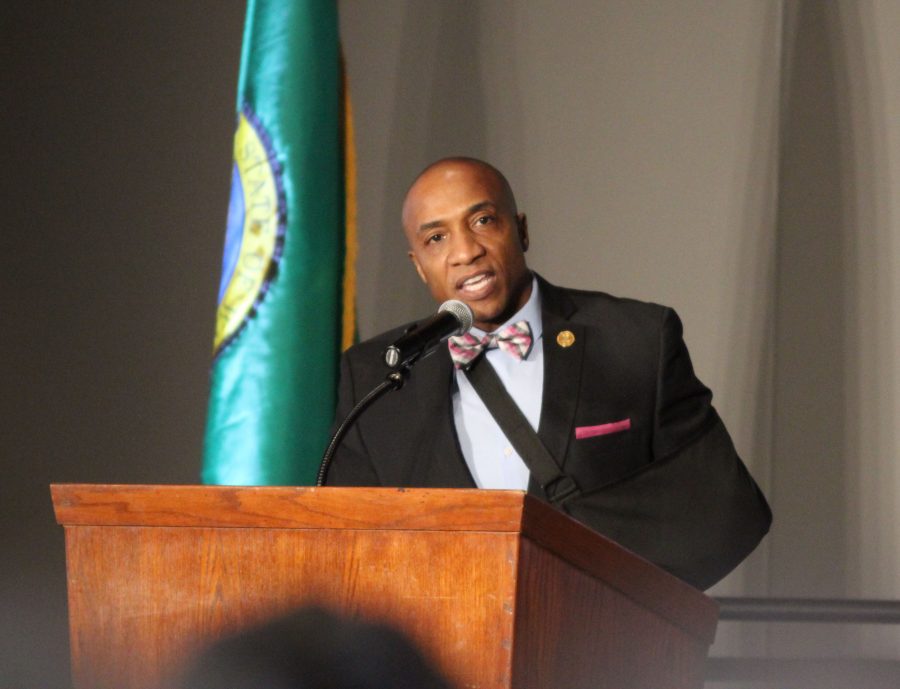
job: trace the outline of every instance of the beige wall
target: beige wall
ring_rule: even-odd
[[[856,168],[854,227],[858,229],[858,286],[851,307],[859,312],[857,328],[850,324],[848,330],[858,332],[859,345],[848,353],[859,369],[847,415],[856,428],[847,449],[850,498],[846,540],[859,546],[847,563],[852,584],[851,595],[871,595],[900,599],[900,428],[900,221],[900,55],[900,3],[884,0],[858,7],[847,1],[840,7],[849,25],[856,28],[850,63],[858,78],[848,77],[850,99],[865,107],[851,107],[851,130],[868,136],[868,146],[847,152]],[[897,655],[900,635],[879,635],[878,652]]]
[[[897,127],[900,105],[896,68],[900,54],[900,5],[894,2],[789,3],[787,7],[778,231],[774,453],[772,488],[781,518],[770,544],[770,590],[772,594],[900,598],[900,541],[897,524],[900,481],[897,474],[900,367],[897,362],[900,231],[897,224],[900,199],[896,184],[900,149]],[[810,629],[800,647],[830,647],[835,653],[862,647],[870,655],[900,655],[900,633],[869,628],[838,635]],[[797,634],[773,633],[771,647],[798,646]]]

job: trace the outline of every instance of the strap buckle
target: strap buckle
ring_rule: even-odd
[[[580,489],[572,477],[567,475],[561,475],[543,487],[545,494],[550,502],[557,505],[563,505],[574,497],[580,495]]]

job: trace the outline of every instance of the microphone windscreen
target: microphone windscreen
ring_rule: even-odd
[[[474,316],[470,307],[463,302],[458,300],[448,300],[441,304],[438,310],[439,313],[444,312],[448,312],[455,316],[460,323],[460,328],[456,334],[460,335],[469,331],[474,323]]]

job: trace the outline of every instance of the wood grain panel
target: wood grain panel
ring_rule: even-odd
[[[570,564],[613,587],[640,605],[676,624],[707,646],[713,642],[718,616],[718,603],[679,579],[659,569],[640,557],[536,499],[527,496],[521,533]]]
[[[700,689],[708,645],[695,639],[680,627],[648,610],[602,580],[594,578],[527,539],[522,539],[520,556],[520,575],[515,615],[513,685],[517,689],[660,689]]]
[[[151,688],[209,640],[310,602],[366,618],[390,622],[407,632],[446,675],[462,687],[493,689],[509,686],[517,540],[512,534],[389,531],[108,527],[87,526],[67,529],[68,562],[80,564],[69,576],[70,615],[72,622],[73,675],[79,688]]]

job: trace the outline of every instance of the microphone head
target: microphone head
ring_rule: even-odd
[[[448,300],[441,304],[437,313],[447,312],[453,315],[459,322],[460,326],[455,334],[460,335],[469,331],[474,323],[474,316],[470,307],[463,302],[458,300]]]

